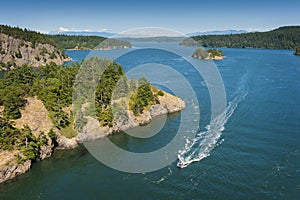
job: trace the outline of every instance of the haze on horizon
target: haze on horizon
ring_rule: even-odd
[[[112,32],[116,33],[140,27],[160,27],[172,29],[184,33],[199,32],[217,30],[228,30],[230,29],[251,31],[256,30],[261,31],[270,30],[282,26],[299,24],[300,12],[298,11],[300,6],[300,1],[291,0],[287,2],[278,0],[270,1],[263,0],[243,1],[230,0],[224,1],[219,0],[211,1],[192,0],[180,1],[175,2],[170,0],[160,1],[156,0],[150,1],[145,1],[130,0],[122,1],[118,0],[102,1],[91,0],[81,1],[75,0],[70,2],[54,0],[50,1],[43,1],[31,0],[26,1],[16,0],[2,2],[2,9],[0,13],[0,24],[5,24],[39,31],[45,33],[67,30],[74,31],[99,31]]]

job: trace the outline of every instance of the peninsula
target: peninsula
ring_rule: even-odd
[[[130,42],[120,39],[107,38],[98,36],[88,36],[68,35],[46,35],[46,37],[54,41],[61,49],[76,50],[107,50],[116,49],[131,48],[132,46]]]
[[[150,123],[152,118],[164,114],[172,113],[180,111],[185,108],[185,104],[183,100],[159,89],[151,85],[146,78],[142,77],[138,80],[133,79],[129,80],[125,77],[121,86],[117,85],[124,73],[122,67],[110,60],[103,60],[97,57],[93,57],[84,61],[84,64],[97,64],[110,63],[106,69],[96,88],[96,117],[86,117],[86,111],[90,110],[88,106],[88,102],[82,102],[80,110],[76,109],[77,104],[72,104],[73,85],[79,68],[79,63],[75,63],[71,66],[66,66],[62,67],[53,63],[39,68],[24,66],[19,67],[6,73],[4,79],[0,79],[0,101],[1,105],[0,122],[0,182],[10,179],[29,170],[32,163],[46,158],[52,155],[54,148],[58,148],[62,149],[73,148],[84,141],[93,140],[134,127]],[[99,129],[102,134],[94,134],[90,127]],[[113,94],[111,88],[115,87],[118,92]],[[89,82],[81,87],[85,90]]]
[[[67,65],[62,65],[65,60],[70,58],[53,41],[44,35],[35,32],[4,26],[0,27],[2,68],[6,70],[3,78],[0,79],[0,183],[8,180],[28,171],[33,163],[50,157],[55,148],[66,149],[75,147],[84,141],[93,140],[134,127],[150,123],[153,118],[160,115],[182,111],[185,107],[184,101],[151,85],[145,77],[132,78],[128,80],[122,66],[110,60],[93,57],[84,60],[80,63],[74,61],[71,66]],[[92,113],[92,103],[88,99],[90,92],[95,93],[94,103],[95,107]],[[86,66],[82,77],[78,77],[79,69]],[[91,128],[98,128],[102,134],[94,134]],[[91,83],[96,85],[96,91],[91,91]],[[84,81],[80,81],[75,84],[78,78],[84,78]],[[34,57],[40,56],[39,60]]]
[[[294,49],[298,46],[300,46],[300,26],[287,26],[281,27],[270,31],[262,32],[254,32],[237,34],[217,35],[206,35],[194,36],[192,37],[200,46],[212,48],[255,48],[278,49]]]

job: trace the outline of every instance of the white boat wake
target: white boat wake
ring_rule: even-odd
[[[246,86],[246,76],[243,76],[240,82],[239,87],[236,91],[234,97],[228,104],[225,110],[219,115],[215,118],[211,120],[210,124],[206,126],[206,130],[198,133],[195,138],[191,141],[187,140],[184,149],[179,151],[178,155],[179,162],[177,163],[177,167],[182,168],[186,167],[190,164],[201,160],[209,156],[212,150],[223,142],[223,140],[220,140],[222,133],[225,129],[225,125],[236,109],[239,103],[244,100],[247,95]]]

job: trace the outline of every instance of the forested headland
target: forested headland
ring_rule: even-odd
[[[285,27],[280,27],[280,28],[265,32],[254,32],[238,34],[220,35],[209,35],[195,36],[191,38],[197,41],[200,46],[212,48],[220,47],[227,48],[256,48],[279,49],[294,49],[300,45],[300,26],[287,26]]]
[[[73,63],[72,66],[61,66],[51,63],[51,64],[37,68],[24,65],[16,68],[5,73],[4,79],[0,79],[0,151],[11,151],[15,156],[18,163],[21,164],[28,160],[33,161],[40,159],[43,146],[48,145],[48,148],[53,148],[56,143],[56,139],[58,134],[68,138],[76,137],[78,133],[76,128],[85,126],[87,121],[82,117],[74,118],[71,110],[71,113],[66,112],[66,108],[72,107],[74,84],[79,69],[82,63]],[[138,116],[155,104],[159,104],[159,96],[165,96],[164,92],[151,85],[145,77],[141,77],[137,80],[133,78],[128,80],[122,67],[118,64],[111,60],[104,60],[97,57],[93,57],[83,61],[85,65],[89,65],[96,64],[102,72],[102,76],[98,79],[95,94],[95,104],[96,118],[103,127],[112,127],[117,124],[121,120],[126,121],[129,117],[128,112],[132,112],[134,116]],[[53,128],[47,132],[41,132],[35,135],[27,124],[20,128],[15,127],[15,121],[22,117],[21,112],[27,105],[27,99],[31,97],[36,98],[42,102],[48,112],[48,117],[52,120]],[[85,86],[89,86],[89,82],[85,82]],[[121,80],[122,85],[118,85]]]
[[[130,42],[114,39],[109,39],[104,37],[98,36],[90,36],[70,35],[46,35],[46,37],[54,41],[59,47],[63,49],[82,50],[100,49],[101,50],[111,49],[124,48],[131,48],[131,46]]]

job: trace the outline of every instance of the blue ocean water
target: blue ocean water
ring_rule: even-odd
[[[300,199],[300,63],[300,57],[294,56],[290,50],[240,49],[221,49],[227,58],[215,63],[222,77],[227,95],[227,115],[209,125],[210,113],[210,105],[208,91],[202,79],[181,59],[172,54],[164,53],[157,54],[154,48],[115,60],[124,66],[125,70],[129,70],[133,67],[144,63],[146,58],[155,63],[160,63],[176,67],[191,83],[195,89],[201,109],[201,120],[199,134],[202,137],[185,156],[196,156],[206,155],[199,161],[191,164],[182,170],[177,169],[176,162],[160,170],[154,172],[141,174],[133,174],[117,171],[102,164],[92,157],[83,146],[67,151],[55,151],[54,156],[41,162],[35,163],[28,173],[0,185],[0,199],[109,199],[113,198],[142,199]],[[146,141],[130,137],[124,133],[115,134],[109,137],[115,144],[131,150],[146,149],[151,149],[165,145],[173,136],[180,119],[180,113],[169,115],[162,133]],[[85,51],[66,51],[69,56],[78,61],[86,57],[89,52]],[[114,50],[112,51],[101,51],[94,53],[108,58],[116,51],[129,51],[127,50]],[[168,44],[175,48],[181,48],[187,57],[193,50],[189,47],[180,47],[175,44]],[[212,136],[208,142],[200,143],[208,134]],[[158,46],[167,44],[153,44]]]

